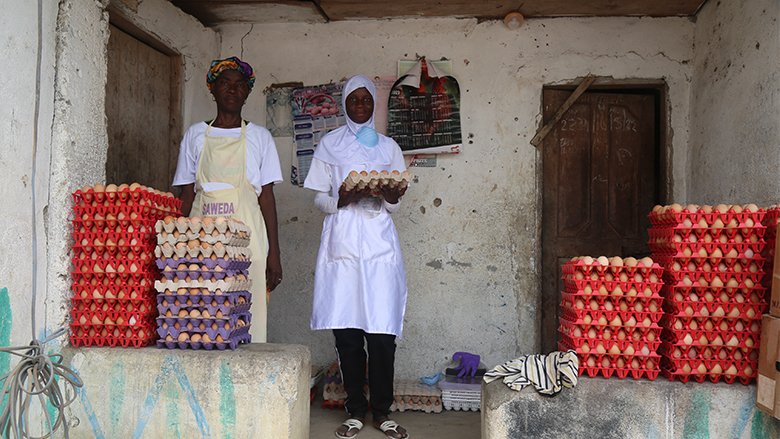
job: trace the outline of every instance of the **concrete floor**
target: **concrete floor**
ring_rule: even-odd
[[[479,439],[481,432],[481,419],[480,412],[449,411],[445,410],[438,414],[410,411],[392,413],[391,418],[408,430],[411,439]],[[330,439],[335,438],[334,431],[346,417],[344,409],[332,409],[322,408],[322,401],[318,398],[311,404],[310,433],[310,439]],[[359,434],[357,439],[384,439],[385,437],[381,432],[373,427],[369,417],[367,424]]]

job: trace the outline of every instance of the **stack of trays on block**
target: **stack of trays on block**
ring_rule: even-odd
[[[394,384],[394,400],[391,406],[390,410],[403,412],[407,410],[422,411],[429,413],[440,413],[442,410],[441,389],[437,386],[428,385],[415,381],[400,381],[396,380]]]
[[[168,214],[178,215],[182,203],[169,193],[164,193],[134,183],[133,185],[98,185],[77,190],[73,195],[75,218],[73,222],[73,274],[70,343],[75,346],[106,346],[139,347],[152,344],[156,338],[154,332],[155,303],[153,285],[156,276],[153,253],[155,243],[154,222]]]
[[[439,381],[438,385],[441,390],[441,397],[443,406],[446,410],[479,411],[481,404],[481,385],[483,377],[481,376],[459,378],[451,375],[445,375],[444,379]]]
[[[252,340],[249,331],[251,320],[251,281],[248,276],[251,257],[249,246],[249,228],[237,219],[221,217],[166,217],[155,224],[158,246],[154,249],[157,267],[163,275],[154,285],[157,292],[157,333],[160,338],[157,342],[158,347],[189,349],[234,349],[241,343],[248,343]]]
[[[765,260],[761,255],[765,247],[764,237],[766,229],[762,224],[766,212],[753,205],[684,206],[656,206],[650,214],[652,226],[649,232],[649,244],[654,256],[664,267],[665,286],[662,294],[665,298],[662,342],[662,373],[670,379],[686,382],[690,379],[700,382],[705,380],[749,383],[756,377],[761,317],[767,306],[763,283]]]
[[[663,316],[661,289],[662,268],[650,258],[636,259],[631,257],[623,259],[619,257],[608,258],[603,256],[596,258],[585,256],[573,258],[563,266],[563,277],[565,290],[562,294],[559,351],[575,350],[579,358],[579,373],[590,376],[646,378],[654,380],[660,372],[660,358],[657,352],[661,342],[661,328],[658,324]]]

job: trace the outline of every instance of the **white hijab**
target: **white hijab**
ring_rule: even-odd
[[[365,126],[375,129],[374,114],[373,112],[369,120],[361,124],[355,122],[347,116],[347,124],[327,134],[321,139],[314,152],[314,157],[326,163],[336,165],[366,161],[380,161],[389,163],[391,157],[383,146],[388,139],[380,134],[377,147],[368,149],[361,145],[357,138],[357,132]],[[362,75],[357,75],[350,78],[345,84],[342,94],[342,107],[346,112],[346,100],[350,93],[360,88],[365,88],[371,95],[375,102],[374,111],[376,107],[376,90],[372,80]]]

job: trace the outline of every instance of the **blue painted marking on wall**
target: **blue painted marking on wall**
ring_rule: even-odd
[[[161,370],[148,392],[133,434],[133,439],[140,439],[156,404],[159,398],[160,391],[162,388],[166,378],[170,373],[170,366],[166,358],[166,360],[162,366]]]
[[[180,422],[181,422],[179,408],[180,388],[177,382],[168,380],[166,387],[166,398],[167,402],[166,407],[166,416],[168,428],[168,437],[181,439]]]
[[[711,393],[701,390],[695,390],[691,398],[690,406],[685,419],[683,436],[687,439],[709,439],[709,413],[711,409]]]
[[[124,403],[125,389],[126,385],[125,380],[126,375],[123,363],[118,361],[113,365],[111,375],[110,384],[109,404],[110,428],[113,433],[116,434],[118,425],[122,414],[121,410]]]
[[[0,291],[0,346],[5,347],[10,346],[10,336],[12,328],[12,314],[10,305],[10,301],[7,288],[2,288]],[[0,377],[4,376],[10,370],[10,354],[0,354]],[[2,412],[6,405],[7,395],[3,395],[0,401],[0,412]]]
[[[735,438],[741,437],[751,417],[752,413],[755,409],[755,398],[753,394],[749,394],[741,406],[737,414],[737,418],[733,426],[730,437]]]
[[[770,437],[768,423],[769,417],[759,410],[755,410],[752,418],[751,435],[751,439],[765,439]]]
[[[223,360],[220,366],[220,420],[222,428],[222,436],[226,439],[233,439],[233,433],[235,429],[236,421],[236,415],[235,392],[230,368],[227,362]]]
[[[170,360],[172,368],[177,377],[179,383],[184,392],[192,411],[195,416],[197,424],[201,432],[202,438],[211,438],[209,426],[202,408],[181,364],[177,357],[170,356],[166,358],[166,363]]]
[[[87,418],[91,426],[96,439],[105,439],[105,436],[102,430],[99,422],[88,397],[85,386],[77,389],[83,408],[87,416]],[[81,376],[78,370],[72,364],[71,368],[77,375]]]

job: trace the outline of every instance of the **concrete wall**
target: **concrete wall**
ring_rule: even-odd
[[[780,160],[780,54],[780,3],[775,0],[758,0],[749,2],[708,1],[697,16],[691,97],[690,187],[686,201],[700,203],[741,203],[754,202],[764,206],[780,202],[780,180],[777,176]]]
[[[414,168],[419,181],[410,189],[396,218],[407,266],[409,293],[404,339],[399,342],[396,365],[399,378],[413,378],[442,368],[455,350],[479,353],[489,366],[537,350],[540,256],[540,155],[529,143],[540,123],[541,93],[543,85],[566,82],[590,73],[621,79],[665,79],[669,88],[670,126],[672,131],[671,160],[674,199],[686,196],[689,93],[694,25],[689,19],[531,19],[517,31],[508,31],[500,22],[450,19],[337,22],[325,24],[230,25],[222,27],[222,55],[240,54],[257,68],[257,85],[245,108],[245,116],[262,124],[265,120],[264,98],[258,91],[275,82],[301,81],[309,86],[338,80],[353,74],[395,75],[397,60],[425,55],[431,59],[450,58],[462,92],[462,128],[466,142],[460,156],[439,155],[437,168]],[[285,279],[271,299],[269,310],[269,341],[310,345],[313,364],[326,364],[334,360],[331,333],[309,331],[313,274],[323,215],[312,207],[312,193],[286,183],[276,187]],[[287,175],[291,158],[291,139],[277,138],[277,146]]]

